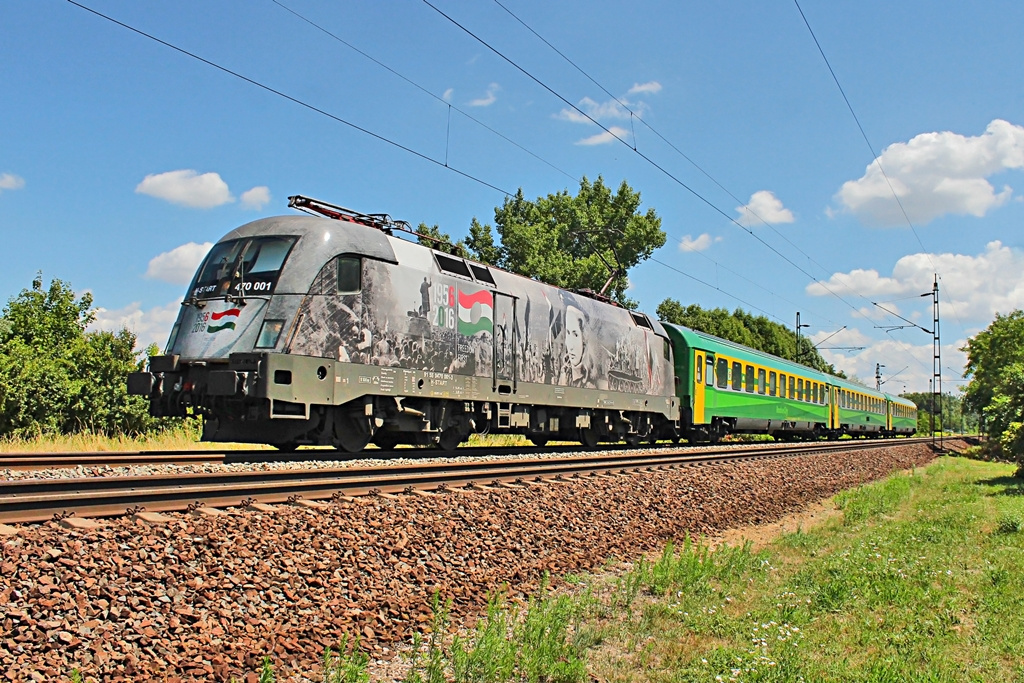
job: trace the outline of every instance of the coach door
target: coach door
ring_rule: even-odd
[[[517,334],[516,315],[516,298],[510,295],[495,291],[494,296],[493,372],[493,390],[501,394],[512,393],[516,392],[517,370],[516,338]]]
[[[701,350],[694,350],[693,365],[693,399],[692,403],[693,413],[692,419],[694,424],[704,424],[707,422],[705,416],[705,404],[706,394],[705,389],[709,378],[706,374],[706,367],[713,367],[713,357],[707,356],[707,363],[705,363],[706,353]]]
[[[829,423],[828,428],[834,430],[840,428],[838,388],[834,386],[829,386]]]
[[[886,423],[885,431],[892,431],[893,427],[893,418],[892,414],[893,410],[893,403],[885,399]]]

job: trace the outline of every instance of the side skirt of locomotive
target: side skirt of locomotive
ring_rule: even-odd
[[[300,445],[327,445],[354,453],[372,442],[385,449],[401,444],[434,445],[450,450],[474,433],[522,434],[540,446],[551,440],[577,441],[590,448],[601,442],[639,442],[678,437],[678,398],[628,393],[617,390],[579,389],[401,368],[342,363],[323,358],[269,353],[235,353],[225,362],[181,361],[175,356],[153,357],[149,372],[133,373],[129,378],[129,393],[149,397],[152,414],[169,416],[200,415],[204,416],[203,441],[265,443],[289,450]]]

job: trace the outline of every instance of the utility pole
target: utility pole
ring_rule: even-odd
[[[799,311],[796,314],[796,324],[795,328],[796,336],[796,361],[799,362],[802,356],[800,341],[802,336],[801,329],[810,327],[810,324],[801,324],[801,315]]]
[[[881,368],[886,367],[884,364],[880,364],[876,363],[876,371],[875,375],[876,383],[876,390],[880,391],[881,387],[881,371],[880,373]]]
[[[940,313],[939,302],[939,287],[936,273],[934,278],[932,291],[921,295],[922,297],[931,296],[933,300],[933,378],[930,382],[932,395],[932,427],[933,447],[935,444],[935,430],[934,426],[936,403],[938,403],[938,408],[941,412],[942,400],[941,369]],[[939,419],[939,427],[938,448],[940,452],[944,449],[941,418],[941,413]]]

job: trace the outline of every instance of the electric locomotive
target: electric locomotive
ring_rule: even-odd
[[[524,434],[538,446],[551,439],[575,440],[590,448],[603,441],[640,442],[679,434],[680,400],[675,394],[672,346],[662,323],[582,292],[570,292],[396,236],[395,232],[412,232],[407,224],[382,214],[364,214],[296,195],[288,205],[316,215],[263,218],[231,231],[214,245],[191,282],[163,355],[153,357],[146,372],[133,373],[128,380],[129,394],[148,396],[153,416],[203,415],[203,440],[271,444],[286,451],[310,443],[356,453],[371,442],[388,449],[400,443],[454,448],[472,433],[500,432]]]

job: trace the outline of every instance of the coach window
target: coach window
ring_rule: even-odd
[[[803,400],[803,395],[804,383],[803,379],[797,379],[797,400]]]
[[[345,256],[338,258],[338,264],[337,291],[342,294],[359,292],[361,288],[361,259],[357,257]]]
[[[714,360],[712,357],[708,356],[706,360],[706,384],[709,386],[714,386],[715,381],[714,378]]]
[[[727,388],[728,384],[728,371],[729,367],[728,360],[720,357],[717,362],[717,388]]]
[[[787,375],[780,372],[779,377],[779,388],[778,395],[783,398],[786,398],[787,394]]]
[[[777,373],[773,371],[769,373],[769,385],[768,387],[770,396],[776,396],[777,386]]]
[[[817,403],[819,402],[819,384],[815,381],[812,388],[812,402]]]
[[[739,392],[742,388],[742,382],[743,378],[742,371],[742,365],[738,362],[733,362],[732,367],[732,389]]]
[[[698,354],[696,357],[695,369],[696,373],[696,379],[695,377],[696,384],[702,384],[704,380],[703,379],[703,375],[704,359],[702,355]]]
[[[757,389],[758,394],[765,394],[767,389],[766,382],[766,372],[763,368],[758,370]]]
[[[795,379],[791,374],[788,378],[788,398],[792,399],[796,399],[795,392]]]
[[[754,391],[755,377],[754,372],[754,368],[750,365],[745,365],[745,388],[746,392],[751,393]]]

